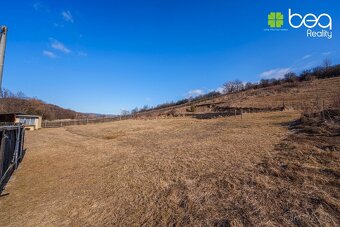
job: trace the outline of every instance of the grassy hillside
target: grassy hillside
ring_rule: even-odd
[[[315,102],[324,100],[326,105],[330,105],[333,103],[336,96],[340,96],[340,77],[324,79],[308,81],[279,85],[255,90],[250,90],[236,94],[226,95],[211,101],[214,103],[222,102],[228,105],[238,107],[273,107],[282,106],[284,102],[286,106],[295,108]]]
[[[321,109],[324,104],[325,108],[339,104],[340,96],[340,77],[333,77],[335,78],[320,79],[276,85],[263,88],[253,89],[222,95],[208,99],[195,101],[183,104],[160,109],[147,111],[139,114],[139,116],[151,116],[174,115],[179,115],[197,113],[205,113],[218,112],[227,107],[246,108],[246,107],[265,108],[273,108],[282,107],[300,110],[316,110]]]

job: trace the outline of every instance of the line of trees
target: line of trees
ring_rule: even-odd
[[[1,90],[0,93],[0,97],[3,98],[13,98],[26,99],[28,98],[24,93],[20,91],[16,93],[14,93],[11,91],[5,88]]]
[[[257,89],[284,84],[301,82],[302,81],[310,81],[316,79],[322,79],[340,76],[340,65],[330,66],[327,61],[324,66],[320,67],[316,67],[312,69],[305,70],[298,75],[293,72],[289,72],[284,75],[283,78],[275,79],[277,78],[267,79],[261,79],[259,83],[250,83],[252,82],[243,83],[239,80],[230,81],[225,83],[223,87],[224,93],[230,93],[248,90],[251,89]]]

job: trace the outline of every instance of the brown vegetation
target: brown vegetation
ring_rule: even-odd
[[[271,156],[265,157],[263,161],[258,165],[260,176],[269,178],[276,186],[268,190],[264,191],[268,197],[276,198],[277,201],[272,200],[272,205],[267,207],[271,209],[284,211],[281,215],[276,217],[279,223],[286,223],[286,225],[307,226],[339,226],[340,222],[340,116],[340,112],[336,110],[326,112],[331,113],[326,121],[321,113],[314,115],[305,115],[299,120],[292,122],[290,127],[291,133],[281,143],[277,144],[275,149]],[[259,187],[259,191],[263,191]]]
[[[216,112],[221,109],[228,108],[252,107],[253,108],[276,108],[283,107],[301,110],[315,111],[321,109],[323,105],[329,106],[336,98],[340,99],[340,65],[331,66],[325,61],[324,66],[305,71],[298,75],[291,72],[286,74],[283,79],[260,80],[260,83],[248,83],[244,84],[238,80],[230,81],[224,84],[224,90],[227,94],[223,95],[215,91],[209,93],[198,97],[180,100],[175,102],[161,104],[152,108],[145,106],[139,109],[135,107],[132,111],[123,110],[121,115],[128,116],[140,116],[145,117],[185,115],[186,112],[198,114]],[[0,112],[6,113],[13,112],[42,115],[44,119],[50,120],[61,119],[81,119],[98,117],[98,114],[92,114],[80,113],[54,105],[46,103],[40,100],[33,98],[28,98],[21,92],[14,94],[6,89],[1,93],[0,106]]]
[[[12,98],[0,98],[0,113],[20,113],[37,115],[41,115],[45,119],[51,120],[58,119],[73,119],[77,116],[81,117],[83,115],[72,110],[62,108],[58,106],[46,103],[40,100],[35,99],[31,98],[16,98],[10,97]]]
[[[305,70],[298,75],[293,72],[289,72],[281,79],[263,79],[258,83],[254,83],[248,82],[244,84],[238,79],[231,81],[226,82],[223,86],[224,95],[220,93],[215,91],[202,95],[196,97],[192,97],[174,102],[166,103],[158,105],[155,107],[148,108],[147,106],[139,110],[140,113],[148,111],[152,111],[164,109],[177,109],[185,105],[187,106],[193,103],[201,103],[206,101],[210,101],[221,98],[229,96],[231,94],[239,94],[240,92],[245,93],[248,91],[252,91],[260,89],[267,88],[267,90],[276,90],[277,86],[285,88],[294,87],[299,87],[298,84],[307,84],[303,82],[309,81],[340,77],[340,65],[338,64],[332,66],[330,59],[325,59],[322,66],[313,68],[308,70]],[[138,112],[138,108],[135,108],[132,113]],[[311,100],[300,100],[303,101],[308,102]]]
[[[0,198],[0,214],[4,226],[40,225],[57,225],[76,226],[91,225],[102,226],[117,225],[122,226],[141,225],[238,226],[264,225],[269,226],[339,226],[340,186],[339,132],[335,122],[331,123],[307,116],[300,121],[295,121],[300,117],[297,112],[284,111],[280,112],[249,114],[244,115],[242,120],[238,117],[219,118],[207,120],[198,120],[190,118],[180,118],[156,120],[129,120],[103,124],[39,130],[27,134],[27,154],[20,168],[5,190],[10,194]],[[338,120],[333,116],[333,121]]]
[[[210,98],[206,100],[200,100],[175,106],[163,108],[161,109],[151,110],[137,114],[139,116],[159,116],[166,115],[171,111],[175,115],[182,115],[187,113],[191,106],[195,106],[195,113],[199,114],[204,113],[218,112],[222,109],[229,108],[266,108],[270,109],[284,107],[290,109],[306,111],[310,112],[319,111],[323,108],[327,108],[334,105],[335,102],[339,102],[340,98],[340,77],[336,77],[332,78],[323,79],[308,81],[304,81],[296,83],[287,83],[263,88],[253,89],[249,89],[245,91],[238,92]]]
[[[0,113],[19,113],[35,115],[41,115],[44,120],[72,119],[85,119],[89,118],[91,119],[99,117],[105,117],[105,115],[98,114],[84,113],[77,112],[73,110],[63,108],[59,106],[47,103],[38,99],[33,98],[21,97],[9,97],[5,98],[0,98]]]

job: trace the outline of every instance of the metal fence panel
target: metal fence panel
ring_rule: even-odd
[[[25,130],[23,125],[13,125],[9,126],[0,126],[0,184],[0,193],[9,179],[14,170],[17,168],[24,155],[24,136]]]

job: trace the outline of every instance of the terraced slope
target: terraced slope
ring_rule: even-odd
[[[284,107],[299,110],[320,110],[324,104],[325,107],[332,106],[335,101],[340,99],[340,77],[334,77],[336,78],[321,79],[317,80],[292,83],[268,87],[267,88],[255,89],[225,95],[202,101],[199,101],[166,108],[158,110],[154,110],[139,114],[141,116],[147,116],[176,115],[186,114],[190,112],[191,106],[195,107],[195,113],[202,113],[217,112],[226,107],[238,107],[271,108]]]

